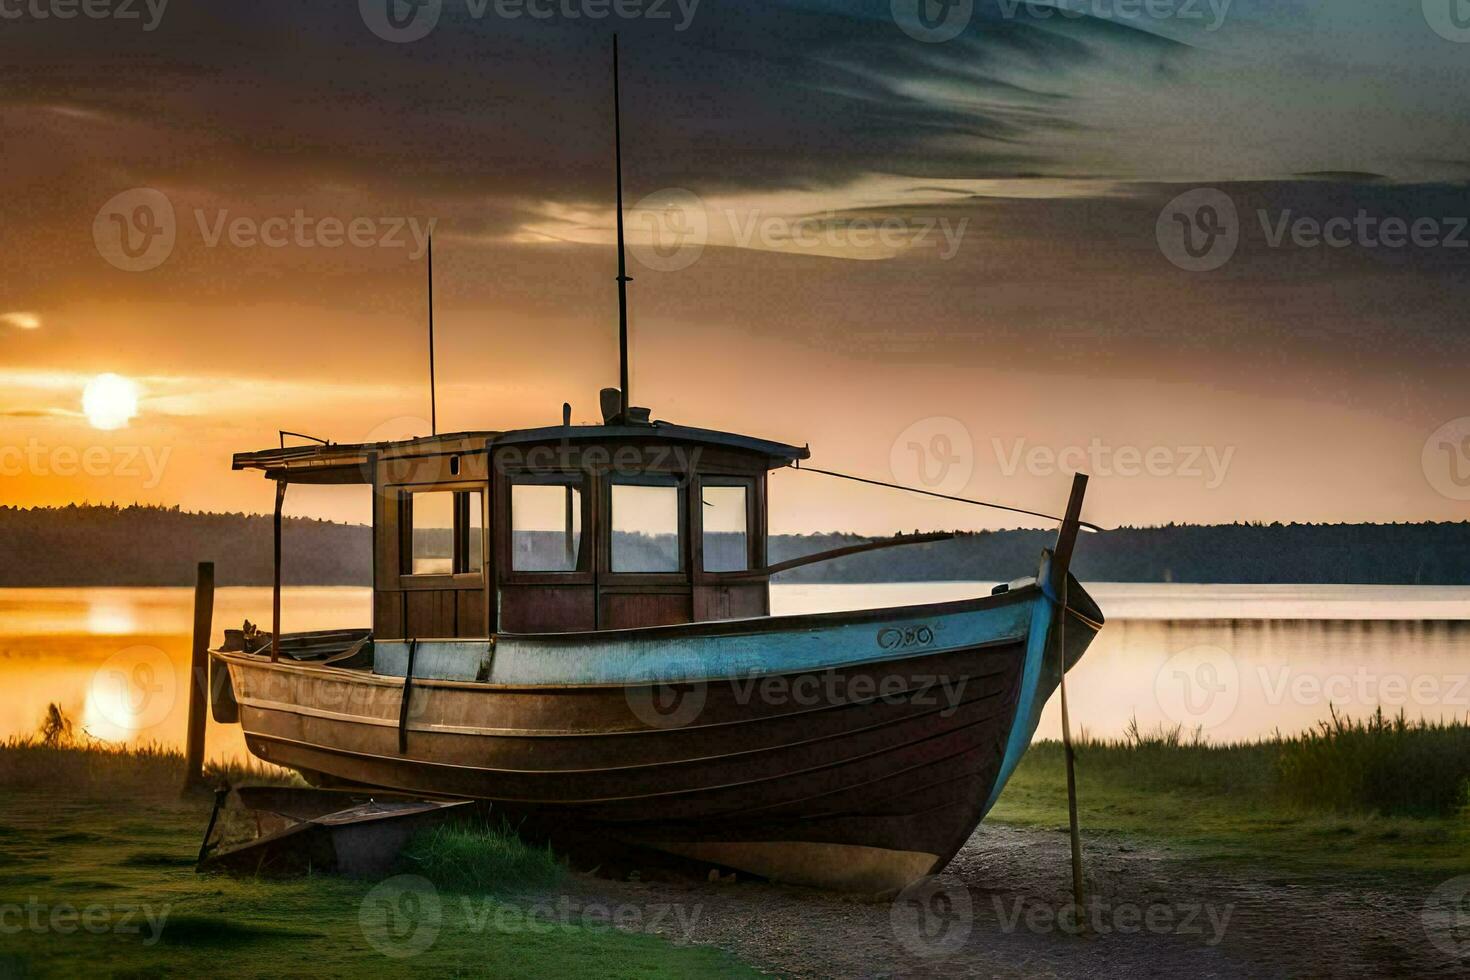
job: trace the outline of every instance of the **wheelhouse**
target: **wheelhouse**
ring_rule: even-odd
[[[767,559],[767,474],[808,456],[808,449],[732,434],[657,422],[642,424],[567,425],[503,432],[466,432],[380,444],[292,446],[234,456],[234,469],[257,469],[277,484],[277,523],[287,484],[369,484],[373,492],[373,637],[378,640],[421,638],[484,638],[494,634],[604,630],[769,615],[769,569]]]

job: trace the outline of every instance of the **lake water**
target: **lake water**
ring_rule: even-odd
[[[1089,585],[1109,622],[1067,681],[1074,728],[1099,736],[1119,736],[1133,718],[1145,729],[1179,724],[1219,742],[1300,730],[1330,716],[1331,707],[1359,717],[1379,707],[1414,718],[1470,717],[1470,587],[1294,586],[1220,586],[1102,583]],[[184,736],[193,590],[186,588],[0,589],[0,737],[34,733],[52,701],[91,737],[125,743],[154,741],[180,747]],[[879,585],[785,585],[771,589],[774,614],[886,606],[988,594],[991,583],[900,583]],[[293,631],[369,625],[371,591],[355,587],[296,587],[283,590],[283,622]],[[269,588],[224,588],[216,591],[214,637],[248,619],[269,626]],[[238,728],[209,724],[209,756],[245,756]],[[1040,736],[1055,737],[1059,731],[1056,698],[1043,715]]]

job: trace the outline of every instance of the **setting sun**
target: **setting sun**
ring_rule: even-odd
[[[131,419],[137,415],[138,389],[134,381],[112,373],[104,373],[88,382],[82,396],[82,408],[89,422],[95,429],[110,430],[125,427]]]

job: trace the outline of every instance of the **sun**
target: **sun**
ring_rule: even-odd
[[[111,430],[125,427],[138,413],[138,387],[132,380],[113,373],[104,373],[87,382],[82,397],[82,408],[90,424],[96,429]]]

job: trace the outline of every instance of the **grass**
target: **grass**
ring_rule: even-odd
[[[1454,723],[1407,722],[1403,715],[1387,720],[1380,709],[1364,723],[1336,715],[1301,736],[1281,742],[1276,774],[1284,791],[1302,805],[1342,811],[1371,811],[1386,816],[1452,816],[1465,811],[1470,802],[1470,725]]]
[[[1360,723],[1336,716],[1312,732],[1220,746],[1174,728],[1143,734],[1134,724],[1122,740],[1081,739],[1076,744],[1079,813],[1084,831],[1104,831],[1183,846],[1203,856],[1281,866],[1389,872],[1464,873],[1464,855],[1470,851],[1470,817],[1465,797],[1470,761],[1470,726],[1460,722],[1419,724],[1376,716]],[[1057,741],[1033,744],[991,813],[991,819],[1031,826],[1057,826],[1066,822],[1064,751]]]
[[[181,786],[185,760],[180,752],[152,743],[126,747],[75,733],[73,724],[54,702],[49,704],[37,735],[12,737],[0,742],[0,786],[10,790],[38,790],[61,786],[70,796],[86,798],[107,797],[149,786]],[[205,765],[205,781],[210,785],[226,782],[273,782],[301,784],[295,773],[267,764],[211,761]]]
[[[8,927],[0,942],[0,976],[57,977],[99,974],[142,977],[208,975],[226,969],[233,976],[415,976],[716,977],[753,975],[726,952],[610,928],[606,915],[583,915],[571,882],[550,853],[522,845],[507,828],[486,823],[420,835],[404,855],[411,878],[375,882],[324,876],[269,880],[197,874],[192,867],[212,801],[208,794],[180,797],[184,765],[181,755],[155,747],[126,751],[99,744],[75,744],[44,733],[32,739],[10,739],[0,749],[0,910]],[[434,916],[425,920],[424,894],[396,887],[397,881],[422,882],[421,876],[439,884],[430,893]],[[228,768],[221,775],[283,778],[278,770]],[[662,913],[652,907],[620,910],[632,925]],[[422,951],[402,945],[404,935],[429,939]]]
[[[463,893],[504,893],[551,887],[561,880],[565,869],[548,846],[534,847],[524,842],[507,823],[479,815],[468,820],[441,824],[419,832],[404,849],[400,861],[402,871],[422,875],[441,889]]]

